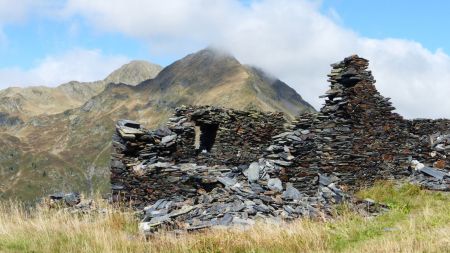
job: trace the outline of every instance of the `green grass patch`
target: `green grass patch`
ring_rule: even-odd
[[[332,235],[330,242],[330,248],[334,251],[341,252],[347,249],[355,249],[362,244],[370,240],[375,240],[379,237],[399,233],[413,218],[417,229],[429,229],[438,226],[449,226],[450,222],[450,198],[448,194],[439,192],[433,192],[422,190],[418,186],[410,184],[405,184],[398,186],[391,182],[378,182],[373,187],[361,191],[356,195],[361,198],[369,198],[381,203],[385,204],[389,207],[389,211],[374,218],[364,218],[355,214],[349,213],[344,214],[341,220],[331,227],[330,231]],[[430,208],[434,211],[428,215],[423,212]],[[420,231],[411,231],[415,233]]]

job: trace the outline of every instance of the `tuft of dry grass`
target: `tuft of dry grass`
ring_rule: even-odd
[[[143,237],[137,230],[138,221],[131,211],[120,211],[100,203],[107,211],[103,213],[73,214],[66,211],[41,209],[27,210],[17,203],[8,202],[0,204],[0,252],[450,252],[450,197],[448,193],[430,192],[409,184],[397,186],[389,182],[381,182],[370,188],[357,193],[360,197],[369,198],[384,202],[390,206],[390,211],[377,217],[365,218],[344,207],[339,209],[340,215],[336,219],[328,221],[317,221],[302,219],[289,223],[260,223],[250,228],[213,229],[187,234],[161,233],[148,238]]]

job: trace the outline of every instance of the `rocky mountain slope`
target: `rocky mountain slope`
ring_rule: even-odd
[[[260,109],[266,111],[284,111],[289,117],[314,109],[286,84],[253,67],[242,65],[232,56],[210,49],[206,49],[189,55],[163,69],[154,79],[149,79],[133,87],[133,79],[139,71],[133,68],[133,63],[122,70],[116,71],[103,81],[104,88],[99,92],[91,92],[92,96],[79,106],[74,103],[67,109],[53,114],[31,113],[25,117],[18,111],[14,114],[2,108],[0,112],[4,112],[11,117],[19,117],[20,121],[13,126],[3,126],[0,142],[0,197],[16,196],[25,199],[31,199],[49,192],[68,189],[89,192],[108,190],[108,171],[111,146],[111,136],[114,130],[115,121],[121,118],[126,118],[139,121],[149,128],[163,124],[171,114],[174,108],[183,104],[202,105],[210,104],[238,109]],[[117,78],[122,75],[131,85],[125,84]],[[105,80],[117,80],[112,83],[106,84]],[[51,104],[54,108],[61,107],[56,104]],[[4,96],[0,95],[0,101]]]
[[[233,57],[222,52],[210,49],[206,49],[187,56],[164,69],[155,79],[142,83],[139,88],[149,90],[162,96],[157,101],[155,96],[151,99],[159,102],[163,101],[168,102],[172,105],[179,104],[186,104],[205,105],[210,104],[241,109],[257,108],[266,111],[282,111],[291,116],[313,108],[306,102],[288,85],[256,68],[242,65]]]
[[[9,88],[0,91],[0,126],[5,125],[11,125],[18,122],[2,122],[1,118],[16,118],[20,121],[26,121],[31,117],[46,114],[50,115],[60,113],[81,106],[94,96],[103,91],[108,83],[122,83],[130,85],[135,85],[141,82],[155,77],[161,70],[161,66],[142,61],[132,61],[116,70],[103,80],[92,82],[82,82],[72,81],[53,88],[52,87],[38,86],[22,88],[14,87]]]

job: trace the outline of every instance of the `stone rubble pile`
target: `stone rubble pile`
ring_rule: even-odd
[[[438,132],[430,135],[423,135],[416,149],[417,153],[416,157],[421,160],[412,160],[410,167],[411,176],[410,176],[409,181],[416,183],[432,190],[450,191],[450,170],[448,169],[450,161],[450,134],[442,134]],[[429,133],[431,129],[425,128],[423,126],[416,129],[427,129]],[[416,127],[420,123],[416,122]],[[447,122],[447,123],[450,128],[450,123]]]
[[[173,230],[178,229],[190,231],[216,226],[227,226],[234,225],[245,226],[254,224],[256,220],[269,221],[291,220],[300,217],[306,217],[326,219],[332,215],[333,205],[350,199],[337,185],[340,180],[336,177],[328,177],[320,175],[320,183],[319,190],[314,197],[304,195],[290,183],[284,185],[280,179],[274,176],[279,174],[279,166],[262,158],[259,162],[253,162],[248,166],[211,168],[194,164],[185,164],[169,166],[170,170],[180,170],[184,167],[189,166],[189,175],[192,179],[192,187],[197,190],[195,196],[183,195],[175,195],[169,198],[159,199],[151,205],[144,208],[144,217],[139,226],[141,231],[148,233],[154,232],[161,228]],[[381,211],[379,207],[383,207],[369,200],[352,200],[356,207],[367,213],[377,213]]]
[[[98,209],[95,203],[92,199],[84,199],[79,193],[71,192],[66,193],[62,192],[57,192],[59,193],[54,193],[49,195],[43,199],[41,204],[46,208],[53,209],[58,209],[65,210],[71,213],[90,213],[96,211],[105,213],[107,209]]]
[[[450,171],[436,168],[428,167],[414,159],[411,164],[411,175],[408,179],[411,183],[415,183],[424,187],[431,190],[446,191],[450,191]]]
[[[450,120],[438,119],[440,120],[417,119],[416,120],[408,121],[408,128],[411,135],[408,146],[412,146],[412,154],[410,158],[411,162],[410,167],[411,176],[409,177],[409,181],[423,186],[427,189],[445,191],[450,191]]]
[[[410,131],[415,138],[415,144],[413,152],[413,158],[426,163],[439,169],[450,168],[450,120],[428,120],[420,119],[418,120],[413,120],[408,122]]]
[[[59,193],[54,193],[49,195],[46,202],[49,205],[62,206],[62,205],[70,207],[78,204],[81,202],[81,198],[79,193],[71,192],[67,193],[61,192],[57,192]]]

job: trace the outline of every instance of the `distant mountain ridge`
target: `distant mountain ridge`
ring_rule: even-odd
[[[282,111],[289,117],[308,111],[314,110],[297,92],[281,81],[268,75],[261,70],[241,64],[231,55],[211,49],[205,49],[185,57],[164,68],[155,76],[136,85],[137,79],[144,78],[139,71],[151,72],[159,69],[143,67],[142,62],[133,62],[114,72],[102,81],[94,82],[92,87],[87,88],[75,82],[52,88],[67,97],[75,97],[74,102],[61,105],[55,104],[58,99],[52,99],[53,93],[41,92],[48,97],[48,103],[39,104],[39,110],[30,110],[22,104],[8,107],[1,103],[2,99],[11,97],[0,92],[0,112],[7,114],[4,122],[14,122],[16,115],[22,121],[12,126],[4,126],[0,132],[0,197],[18,197],[29,200],[51,191],[72,190],[91,192],[108,189],[109,161],[112,135],[115,121],[121,118],[136,120],[150,128],[164,124],[176,107],[182,105],[205,105],[209,104],[237,109],[257,109],[265,111]],[[20,92],[21,101],[36,100],[40,91],[35,92],[31,88]],[[59,108],[59,112],[55,109],[50,114],[42,108]]]
[[[153,78],[161,71],[162,67],[158,65],[143,61],[132,61],[116,70],[103,80],[92,82],[84,82],[72,81],[55,87],[35,86],[22,88],[14,87],[8,88],[0,91],[0,112],[7,114],[12,117],[17,117],[22,120],[26,120],[30,117],[45,114],[54,114],[58,113],[81,106],[94,96],[103,91],[108,83],[122,83],[130,85],[135,85],[146,80]]]
[[[104,82],[109,83],[121,83],[131,85],[136,85],[146,80],[151,79],[157,76],[157,75],[162,69],[161,65],[152,64],[146,61],[139,60],[135,60],[124,65],[120,68],[114,71],[104,79]]]

